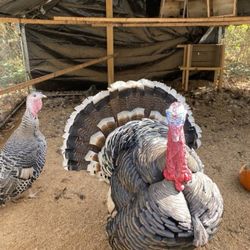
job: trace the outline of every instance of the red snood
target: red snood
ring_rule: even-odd
[[[176,190],[181,191],[184,189],[184,182],[186,182],[192,179],[192,174],[190,170],[187,166],[186,154],[185,147],[185,138],[184,133],[183,126],[176,126],[170,125],[172,126],[169,126],[167,146],[166,157],[166,165],[164,170],[163,171],[163,175],[167,180],[174,181],[175,186]]]

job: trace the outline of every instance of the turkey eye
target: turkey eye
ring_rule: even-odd
[[[32,95],[35,97],[36,97],[36,94]]]

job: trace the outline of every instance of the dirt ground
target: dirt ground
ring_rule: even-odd
[[[40,122],[41,130],[47,138],[48,146],[46,165],[43,172],[39,178],[33,185],[32,192],[39,191],[37,199],[28,199],[27,195],[15,202],[10,202],[0,209],[0,249],[17,249],[63,249],[110,250],[105,231],[107,212],[105,201],[108,185],[102,182],[84,172],[69,172],[64,170],[62,166],[62,157],[59,151],[63,141],[62,136],[65,123],[73,109],[82,100],[83,96],[78,97],[51,97],[45,100],[44,107],[40,114]],[[203,130],[202,145],[198,153],[205,166],[206,173],[218,184],[223,196],[225,209],[223,221],[218,232],[208,245],[199,249],[216,250],[245,250],[250,249],[250,194],[240,186],[238,179],[238,172],[243,163],[250,163],[250,93],[244,89],[224,90],[219,93],[209,88],[201,88],[188,94],[187,101],[192,107],[195,119]],[[12,131],[13,124],[17,124],[22,114],[23,110],[0,132],[0,147]]]

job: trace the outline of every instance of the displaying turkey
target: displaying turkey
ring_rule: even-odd
[[[33,92],[27,96],[26,105],[26,110],[23,116],[20,124],[5,144],[0,152],[0,204],[4,204],[8,200],[17,196],[29,188],[33,181],[37,179],[41,172],[45,163],[46,149],[46,142],[45,138],[39,129],[38,113],[42,107],[42,98],[47,97],[39,92]]]
[[[111,214],[107,224],[107,231],[112,249],[164,249],[168,247],[185,247],[191,245],[200,246],[206,244],[217,229],[223,213],[223,200],[217,187],[208,176],[203,173],[203,165],[194,150],[200,145],[201,130],[195,123],[190,110],[183,97],[162,83],[149,81],[144,79],[139,81],[119,82],[114,83],[107,91],[103,91],[94,96],[84,100],[76,109],[69,119],[65,128],[64,143],[62,150],[64,158],[64,167],[69,170],[79,170],[84,169],[110,183],[110,191],[108,197],[108,209]]]

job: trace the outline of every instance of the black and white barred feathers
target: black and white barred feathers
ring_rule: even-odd
[[[91,175],[96,175],[110,184],[110,188],[108,196],[108,209],[111,215],[108,220],[106,227],[110,244],[113,249],[130,250],[165,249],[173,247],[179,249],[190,245],[201,246],[207,243],[217,230],[223,213],[223,201],[220,193],[216,185],[208,176],[203,173],[203,164],[194,150],[200,146],[201,129],[196,125],[191,111],[184,98],[173,89],[161,83],[142,79],[143,80],[125,82],[119,81],[110,86],[107,91],[103,91],[94,96],[86,98],[81,105],[77,106],[66,124],[62,151],[64,158],[63,166],[68,170],[87,170]],[[192,180],[185,185],[185,189],[181,192],[176,191],[173,183],[163,178],[162,172],[166,165],[166,151],[168,127],[166,123],[165,111],[175,101],[181,102],[185,107],[188,113],[184,127],[186,143],[186,154],[188,167],[192,172]]]
[[[37,179],[41,172],[45,163],[46,149],[46,141],[44,136],[39,129],[39,121],[37,115],[42,106],[41,98],[46,97],[38,92],[34,92],[27,96],[26,106],[26,110],[22,118],[22,120],[19,126],[10,137],[3,147],[0,152],[0,204],[4,204],[8,200],[17,196],[29,188],[33,181]]]

